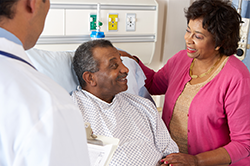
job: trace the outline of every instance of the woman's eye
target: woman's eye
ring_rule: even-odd
[[[202,39],[202,37],[196,35],[194,36],[198,39]]]
[[[190,33],[190,30],[186,29],[186,32]]]

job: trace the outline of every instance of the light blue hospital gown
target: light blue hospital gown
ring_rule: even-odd
[[[162,157],[172,153],[178,152],[178,148],[175,142],[171,138],[169,133],[164,123],[160,117],[154,105],[147,99],[134,95],[126,93],[118,93],[110,104],[100,99],[88,92],[79,88],[71,94],[75,104],[77,104],[82,114],[84,121],[90,123],[94,134],[99,135],[103,135],[120,139],[119,145],[112,158],[110,165],[115,166],[136,166],[140,165],[149,166],[154,166]]]

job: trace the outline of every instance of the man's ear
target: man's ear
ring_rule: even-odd
[[[87,84],[91,86],[95,86],[98,84],[96,82],[94,73],[92,73],[88,71],[87,71],[83,73],[82,77],[86,83]]]

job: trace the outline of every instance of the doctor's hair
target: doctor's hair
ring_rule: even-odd
[[[73,67],[76,74],[78,78],[80,84],[83,89],[86,85],[86,84],[85,80],[82,77],[83,73],[87,71],[93,73],[99,71],[99,61],[94,58],[93,54],[93,50],[98,47],[106,48],[107,47],[114,47],[110,41],[102,39],[98,40],[95,40],[86,42],[80,45],[75,52],[73,59]]]
[[[16,3],[20,0],[0,0],[0,17],[1,18],[4,16],[8,18],[9,19],[13,19],[15,14],[15,9],[16,5],[15,7]],[[0,19],[0,21],[2,20]]]
[[[187,24],[191,20],[196,20],[194,19],[202,18],[203,20],[202,25],[203,23],[203,28],[205,29],[212,34],[215,42],[215,48],[219,46],[220,47],[219,51],[221,55],[222,54],[229,56],[235,53],[238,47],[238,42],[240,39],[239,32],[240,28],[241,18],[240,14],[238,14],[236,9],[232,6],[232,3],[228,0],[197,0],[192,3],[192,5],[186,10],[185,11],[185,15],[187,19]]]
[[[16,3],[20,0],[0,0],[0,20],[1,22],[1,18],[4,17],[8,18],[9,19],[13,19],[15,15],[15,13]],[[45,3],[46,0],[41,0]]]

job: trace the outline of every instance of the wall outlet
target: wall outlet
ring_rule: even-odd
[[[237,53],[235,55],[238,59],[243,60],[245,57],[247,49],[248,43],[248,36],[250,23],[250,19],[246,18],[242,18],[243,23],[241,23],[240,30],[240,41],[238,43]]]
[[[90,24],[89,22],[90,26],[90,31],[96,30],[97,24],[96,26],[97,14],[90,14],[89,19]]]
[[[108,16],[108,30],[111,31],[117,31],[118,29],[118,14],[116,13],[109,13]]]
[[[127,13],[126,18],[126,31],[135,31],[136,25],[136,14],[134,13]]]

